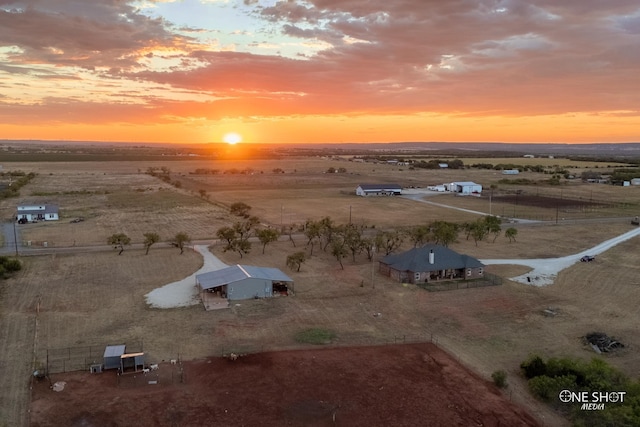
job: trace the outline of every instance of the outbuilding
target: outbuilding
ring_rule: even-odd
[[[119,369],[121,366],[121,356],[125,353],[126,345],[108,345],[105,349],[103,357],[103,364],[105,370],[112,369]]]
[[[121,373],[131,369],[135,371],[142,370],[144,367],[144,353],[142,352],[126,353],[126,345],[110,345],[106,346],[103,358],[103,370],[114,369],[119,369]],[[94,373],[94,365],[90,368]]]
[[[475,194],[479,195],[482,191],[482,185],[478,184],[474,182],[466,181],[460,182],[453,182],[449,184],[446,184],[448,191],[460,194],[467,195]]]
[[[221,300],[225,302],[258,298],[267,298],[282,295],[287,295],[292,291],[293,280],[277,268],[260,267],[243,265],[236,265],[209,272],[196,275],[196,283],[204,305],[208,309],[208,302],[215,302],[215,300]]]
[[[360,184],[356,189],[356,195],[361,196],[388,196],[401,195],[402,191],[402,187],[397,184]]]

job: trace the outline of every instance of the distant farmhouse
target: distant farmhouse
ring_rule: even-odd
[[[361,196],[388,196],[401,195],[402,189],[401,185],[395,184],[360,184],[356,190],[356,195]]]
[[[59,209],[57,205],[47,204],[33,204],[29,205],[18,205],[17,210],[16,221],[21,222],[46,221],[59,220]]]
[[[379,262],[379,273],[403,283],[427,283],[440,280],[453,280],[474,279],[483,277],[484,264],[472,257],[458,253],[441,245],[429,244],[419,248],[414,248],[406,252],[386,256]]]
[[[196,285],[199,291],[205,309],[226,307],[229,301],[242,300],[258,298],[267,298],[280,295],[288,295],[294,281],[277,268],[272,268],[243,265],[235,265],[218,270],[196,275]]]

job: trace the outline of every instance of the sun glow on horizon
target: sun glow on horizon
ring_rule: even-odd
[[[223,140],[225,142],[231,145],[234,145],[242,141],[242,137],[238,133],[232,132],[224,135]]]

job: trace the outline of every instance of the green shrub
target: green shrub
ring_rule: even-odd
[[[0,256],[0,278],[5,278],[8,273],[12,273],[21,270],[22,266],[21,262],[17,259],[6,257],[8,256]]]
[[[628,379],[625,375],[599,358],[595,358],[588,362],[579,359],[559,358],[552,358],[545,361],[538,356],[532,356],[521,364],[522,372],[528,379],[528,385],[532,394],[564,413],[570,416],[573,425],[583,427],[608,426],[623,427],[640,426],[640,382]],[[624,401],[616,402],[606,402],[603,410],[593,411],[581,410],[581,403],[564,403],[559,399],[559,395],[562,390],[568,390],[572,392],[625,392]]]
[[[498,370],[494,372],[493,372],[491,376],[494,382],[494,384],[500,388],[505,388],[507,385],[507,373],[503,370]]]
[[[312,344],[317,345],[328,344],[335,338],[336,334],[332,331],[326,329],[316,328],[311,328],[298,332],[295,336],[295,340],[300,343]]]
[[[523,371],[526,378],[529,379],[546,374],[546,364],[538,355],[533,355],[527,360],[521,363],[520,367]]]

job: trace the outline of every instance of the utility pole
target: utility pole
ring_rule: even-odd
[[[15,255],[17,256],[19,255],[18,250],[17,236],[16,229],[16,222],[17,221],[13,220],[13,227],[14,239]]]
[[[490,210],[489,214],[491,217],[492,213],[492,197],[493,189],[491,189],[489,197],[489,204]]]
[[[371,276],[372,288],[375,289],[374,275],[375,257],[376,248],[374,245],[372,248],[372,254],[371,261],[372,259]]]

